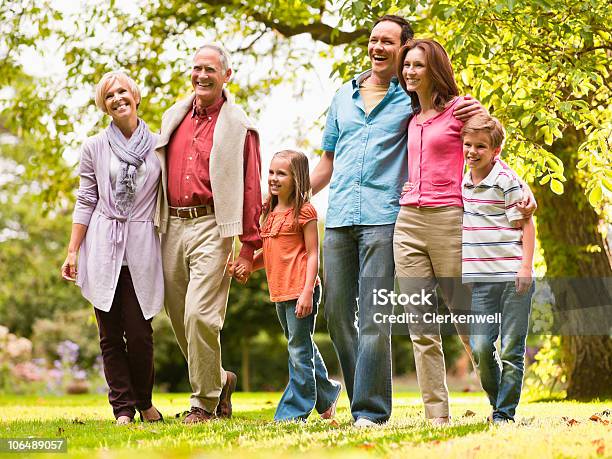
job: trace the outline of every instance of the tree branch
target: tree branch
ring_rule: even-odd
[[[275,22],[274,20],[267,17],[263,14],[251,11],[250,15],[253,19],[263,24],[267,27],[276,31],[287,38],[304,33],[310,34],[313,39],[331,45],[339,45],[353,42],[359,40],[360,38],[369,36],[369,31],[366,29],[360,29],[350,32],[341,31],[321,22],[315,22],[307,24],[300,24],[292,25]]]
[[[256,42],[262,38],[265,34],[267,32],[263,31],[262,31],[247,45],[238,48],[232,51],[235,52],[244,52],[250,50]]]

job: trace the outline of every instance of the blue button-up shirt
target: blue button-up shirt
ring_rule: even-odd
[[[336,94],[329,109],[322,144],[322,150],[334,152],[333,169],[330,185],[326,227],[331,228],[358,225],[380,225],[394,223],[398,213],[401,188],[408,175],[407,152],[407,120],[412,111],[409,98],[394,77],[390,83],[387,93],[381,102],[367,115],[358,86],[372,71],[362,73],[342,86]]]

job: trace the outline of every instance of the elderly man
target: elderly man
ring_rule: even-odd
[[[215,417],[231,417],[231,397],[236,385],[237,375],[223,369],[221,363],[220,332],[224,323],[231,277],[227,272],[227,263],[231,260],[234,236],[240,236],[242,248],[235,264],[244,266],[250,273],[254,251],[261,247],[259,220],[262,202],[260,184],[261,165],[258,136],[252,122],[234,102],[224,86],[232,75],[229,54],[218,44],[206,44],[195,53],[191,77],[194,93],[174,105],[163,115],[160,138],[156,151],[162,165],[162,175],[155,222],[162,236],[162,255],[165,286],[165,307],[180,347],[188,363],[189,378],[192,389],[190,413],[184,418],[185,423],[205,422]]]
[[[375,22],[368,44],[368,54],[372,68],[343,85],[335,95],[329,110],[322,145],[324,152],[311,177],[312,189],[316,193],[331,182],[323,248],[324,258],[325,314],[329,331],[341,365],[356,427],[367,427],[386,422],[391,415],[392,401],[390,326],[373,323],[374,313],[391,314],[391,306],[373,304],[374,289],[394,291],[393,232],[398,212],[401,186],[406,181],[408,168],[406,148],[408,119],[412,111],[409,98],[398,83],[396,62],[399,49],[414,34],[406,19],[388,14]],[[464,119],[483,109],[477,101],[468,100],[456,109],[455,116]]]

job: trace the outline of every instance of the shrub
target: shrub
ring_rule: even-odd
[[[94,312],[91,308],[66,312],[60,311],[55,313],[52,319],[37,319],[33,326],[32,341],[34,345],[34,356],[43,358],[48,362],[53,362],[62,359],[60,344],[69,341],[77,346],[78,354],[74,363],[85,369],[91,369],[95,365],[97,357],[100,355],[99,338]]]

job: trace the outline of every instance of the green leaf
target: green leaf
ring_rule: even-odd
[[[551,182],[550,187],[553,192],[558,195],[559,195],[563,194],[564,188],[564,186],[562,182],[554,178]]]
[[[521,119],[520,123],[522,128],[526,128],[531,122],[533,119],[533,115],[530,114],[523,117]]]
[[[597,185],[590,191],[588,199],[590,204],[594,207],[598,207],[602,199],[602,191],[601,186]]]
[[[550,181],[551,177],[550,173],[549,175],[544,176],[539,182],[540,185],[544,185]]]

